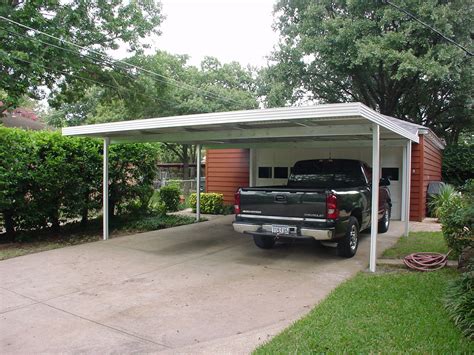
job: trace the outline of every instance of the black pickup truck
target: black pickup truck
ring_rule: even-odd
[[[321,241],[336,242],[339,255],[346,257],[353,257],[357,250],[360,231],[370,228],[371,210],[371,168],[363,162],[357,160],[341,159],[317,159],[300,161],[294,165],[286,186],[277,186],[240,188],[236,194],[234,207],[236,216],[233,225],[235,231],[252,235],[255,243],[258,247],[267,249],[272,247],[278,239],[296,238],[297,239],[310,238]],[[380,179],[378,218],[378,232],[383,233],[388,230],[390,221],[391,201],[388,179]]]

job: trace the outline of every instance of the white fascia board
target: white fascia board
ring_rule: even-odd
[[[363,140],[353,140],[343,141],[339,140],[306,142],[274,142],[252,143],[203,143],[203,147],[207,149],[242,149],[251,148],[255,149],[274,148],[288,149],[309,148],[361,148],[363,147],[368,148],[372,147],[372,141],[365,139]],[[404,147],[407,141],[406,139],[382,140],[381,138],[380,143],[380,147]]]
[[[365,118],[393,132],[414,142],[418,143],[419,139],[418,135],[411,132],[398,125],[390,120],[386,119],[384,116],[373,110],[361,103],[359,103],[360,107],[360,115]]]
[[[256,122],[262,122],[276,120],[294,120],[318,118],[347,117],[359,117],[359,103],[344,103],[342,104],[329,104],[312,106],[296,107],[289,107],[270,109],[262,109],[224,112],[203,114],[176,116],[134,120],[62,128],[63,135],[70,135],[95,136],[116,134],[121,132],[143,130],[150,130],[164,128],[199,126],[226,124],[232,124]]]
[[[255,122],[305,120],[314,119],[319,120],[338,118],[357,118],[362,117],[412,141],[418,142],[418,136],[411,133],[364,105],[356,102],[356,103],[327,104],[311,106],[274,108],[275,109],[262,109],[203,114],[188,115],[135,120],[80,126],[62,128],[62,134],[66,136],[110,136],[117,135],[124,136],[128,132],[146,130],[158,130],[168,128],[197,127],[201,126],[242,124]]]

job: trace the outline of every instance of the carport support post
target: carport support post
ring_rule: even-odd
[[[409,234],[410,208],[410,197],[411,175],[411,142],[412,141],[408,140],[404,149],[405,157],[404,155],[405,169],[405,181],[406,186],[404,190],[405,194],[404,202],[405,204],[404,213],[405,211],[404,228],[404,234],[407,238]]]
[[[196,221],[199,222],[200,218],[200,192],[201,172],[201,145],[197,143],[196,148]]]
[[[380,128],[378,124],[373,124],[372,135],[373,140],[372,145],[372,188],[371,211],[371,228],[370,251],[370,255],[369,268],[371,272],[376,272],[376,249],[378,226],[378,218],[379,196],[380,165]]]
[[[108,160],[109,150],[110,138],[106,137],[105,136],[103,144],[103,240],[108,240],[109,236],[109,204],[108,183]]]

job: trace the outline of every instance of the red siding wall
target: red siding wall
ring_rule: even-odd
[[[410,220],[417,221],[422,221],[426,216],[426,195],[427,187],[430,181],[441,181],[442,150],[435,146],[427,136],[420,135],[420,144],[412,144],[412,164],[410,210]]]
[[[206,191],[211,192],[218,192],[224,194],[224,202],[227,204],[233,204],[234,200],[234,194],[239,187],[248,187],[249,183],[249,149],[220,149],[218,150],[207,150],[206,155]]]

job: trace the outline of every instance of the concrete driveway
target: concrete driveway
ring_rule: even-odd
[[[368,262],[369,236],[364,236],[356,258],[343,259],[336,256],[334,248],[317,248],[312,243],[300,242],[290,245],[279,245],[273,250],[261,250],[255,247],[251,238],[234,233],[230,224],[232,215],[202,223],[124,237],[29,255],[0,262],[0,352],[5,353],[73,352],[102,353],[158,352],[179,353],[215,352],[242,353],[250,351],[306,313],[340,283],[366,267]],[[401,222],[393,222],[389,234],[379,235],[378,252],[395,243],[402,230]]]

